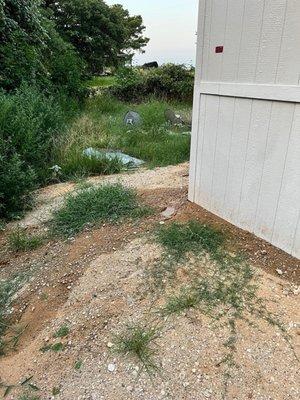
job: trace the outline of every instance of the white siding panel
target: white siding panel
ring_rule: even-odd
[[[298,85],[300,76],[300,21],[300,13],[299,0],[290,0],[287,2],[286,19],[283,32],[280,55],[277,70],[276,83],[283,84]]]
[[[202,27],[199,24],[198,29],[198,38],[200,34],[203,38],[203,50],[198,52],[197,57],[201,57],[203,60],[202,72],[200,71],[202,75],[202,80],[208,80],[209,68],[209,58],[211,49],[210,44],[210,40],[212,28],[212,19],[213,5],[212,1],[205,1],[205,21]]]
[[[211,0],[212,6],[212,18],[210,38],[207,79],[210,80],[216,81],[220,80],[222,74],[223,54],[221,53],[215,53],[215,49],[216,47],[224,44],[226,27],[226,21],[228,9],[228,0]]]
[[[204,135],[205,125],[206,109],[207,95],[201,95],[200,103],[200,107],[198,127],[198,134],[197,151],[195,169],[195,185],[194,194],[195,202],[198,203],[201,201],[200,189],[201,181],[201,175],[203,159],[203,153]]]
[[[287,0],[266,0],[265,2],[263,23],[262,23],[259,49],[255,80],[258,83],[275,83],[279,58],[280,54],[281,42],[285,21],[285,16],[287,4]]]
[[[197,202],[201,202],[202,206],[208,208],[210,207],[211,199],[212,182],[214,161],[216,138],[219,120],[218,119],[220,98],[216,96],[206,96],[205,113],[203,127],[205,132],[209,131],[211,133],[209,135],[205,134],[203,135],[202,146],[200,153],[201,154],[200,169],[200,180],[199,189],[197,197]]]
[[[263,170],[264,158],[266,144],[270,121],[270,115],[272,104],[271,102],[258,100],[254,100],[252,107],[252,116],[250,130],[248,139],[246,161],[244,167],[244,173],[239,210],[239,215],[240,225],[248,230],[253,231],[255,218],[257,199],[258,199],[260,178]]]
[[[241,44],[242,34],[242,29],[244,17],[245,1],[228,0],[227,20],[225,32],[224,47],[222,70],[222,81],[227,81],[232,82],[236,80],[238,72],[239,64],[239,53]]]
[[[199,132],[200,114],[201,109],[200,106],[200,97],[201,97],[200,93],[199,88],[195,87],[194,95],[193,108],[193,118],[192,129],[191,142],[190,161],[189,184],[189,199],[195,202],[195,190],[196,172],[196,168],[198,160],[198,141],[199,137],[198,132]]]
[[[195,99],[191,157],[191,172],[189,198],[204,207],[234,224],[254,233],[300,259],[300,99],[298,95],[300,88],[300,0],[200,0],[200,10]],[[224,45],[224,53],[215,54],[215,47]]]
[[[262,24],[264,12],[264,0],[260,0],[252,1],[246,0],[245,5],[245,13],[243,25],[242,37],[239,58],[239,68],[237,80],[239,82],[253,82],[256,72],[257,61],[259,52],[259,46],[261,34],[260,24]]]
[[[277,246],[282,248],[286,251],[291,252],[300,258],[300,254],[296,247],[298,247],[300,236],[297,237],[300,233],[297,229],[300,207],[300,104],[297,104],[295,112],[294,122],[292,130],[287,153],[282,152],[282,155],[285,159],[285,163],[281,185],[281,192],[278,199],[278,204],[276,212],[275,222],[271,241]]]
[[[264,166],[259,189],[259,196],[257,204],[256,217],[256,225],[254,231],[258,233],[263,238],[270,241],[272,238],[273,228],[275,220],[278,199],[280,194],[281,186],[285,164],[285,155],[288,149],[289,141],[293,124],[295,105],[291,103],[274,102],[272,106],[266,151],[264,155]]]
[[[295,235],[294,240],[293,248],[291,253],[297,257],[300,258],[300,212],[299,210],[299,214],[297,227]]]
[[[219,122],[217,132],[214,159],[212,183],[211,203],[210,208],[213,212],[219,215],[223,209],[226,190],[228,167],[229,169],[229,158],[234,114],[235,102],[234,98],[221,97],[220,100],[219,114],[218,118]]]
[[[247,146],[252,112],[252,100],[246,99],[236,99],[235,104],[235,110],[230,148],[228,172],[226,183],[226,188],[223,213],[219,214],[234,224],[238,219],[238,213],[242,188],[244,167],[246,159]]]
[[[189,193],[189,199],[195,202],[195,192],[196,170],[197,160],[198,138],[199,127],[200,105],[200,98],[201,96],[199,87],[203,63],[202,57],[197,57],[196,63],[195,80],[194,94],[193,107],[193,121],[192,125],[191,148],[190,156]],[[199,4],[198,17],[198,31],[200,32],[205,29],[205,20],[206,0],[200,0]],[[204,38],[203,34],[198,36],[197,47],[198,52],[202,53],[204,45]]]

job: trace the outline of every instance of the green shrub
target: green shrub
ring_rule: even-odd
[[[55,98],[42,94],[38,89],[24,85],[13,94],[0,93],[0,132],[1,138],[9,148],[8,150],[10,154],[18,154],[23,162],[27,165],[33,168],[39,181],[44,181],[50,173],[47,169],[53,161],[53,147],[55,138],[63,128],[64,118],[62,110]]]
[[[90,80],[86,82],[87,87],[92,88],[103,88],[113,86],[116,82],[116,80],[115,76],[95,76],[90,79]]]
[[[187,69],[184,65],[167,64],[158,68],[147,71],[129,68],[122,70],[117,77],[116,85],[110,89],[110,93],[122,100],[129,101],[140,101],[146,97],[152,95],[158,98],[169,99],[192,102],[194,78],[193,73]]]
[[[60,91],[69,95],[80,98],[86,94],[87,92],[84,86],[84,81],[86,78],[85,68],[86,66],[83,60],[80,58],[71,44],[67,43],[54,32],[51,39],[49,42],[49,46],[53,55],[50,59],[48,65],[50,81],[51,84]]]
[[[6,154],[6,149],[3,149],[3,145],[0,144],[0,219],[9,219],[15,217],[31,206],[31,199],[30,192],[35,187],[36,181],[36,175],[32,168],[27,165],[21,160],[19,155],[17,154],[10,155]]]
[[[64,206],[59,210],[55,212],[53,220],[51,222],[53,233],[65,236],[71,236],[83,230],[85,227],[93,225],[98,222],[109,221],[117,221],[123,217],[136,215],[139,211],[148,211],[140,206],[139,207],[135,191],[131,189],[126,188],[119,184],[108,184],[99,187],[95,186],[81,189],[77,192],[67,196]]]
[[[142,99],[145,95],[145,81],[144,77],[137,69],[129,68],[124,68],[119,71],[116,78],[116,85],[110,89],[110,93],[111,93],[121,100],[128,101],[134,101]]]
[[[50,167],[54,164],[56,152],[54,144],[59,134],[64,128],[65,116],[58,100],[51,96],[46,96],[36,88],[23,85],[20,89],[10,94],[0,91],[0,210],[0,218],[10,218],[28,208],[29,192],[38,185],[46,183],[51,176]]]
[[[71,44],[65,41],[56,30],[56,26],[51,17],[51,12],[46,11],[43,2],[34,0],[1,0],[0,5],[0,13],[1,17],[0,30],[1,39],[0,44],[0,87],[9,91],[17,89],[25,82],[30,85],[35,85],[46,91],[54,87],[73,95],[82,94],[82,83],[85,78],[85,65]]]

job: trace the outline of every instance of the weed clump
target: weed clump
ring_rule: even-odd
[[[149,209],[143,207],[138,204],[137,196],[134,190],[124,187],[120,184],[107,184],[102,186],[97,186],[87,187],[80,189],[75,193],[68,195],[64,205],[61,209],[54,213],[54,217],[51,223],[53,233],[68,237],[78,233],[87,227],[103,221],[115,222],[124,217],[135,216],[137,213],[139,216],[149,213]]]
[[[29,394],[27,395],[28,394],[24,394],[22,395],[17,399],[20,400],[39,400],[41,399],[40,396],[32,395]]]
[[[209,253],[211,257],[216,257],[219,255],[221,246],[224,244],[225,238],[223,233],[211,226],[205,225],[195,221],[191,221],[186,224],[173,223],[165,227],[160,228],[157,235],[158,242],[172,255],[178,260],[190,252],[200,255],[205,252]]]
[[[53,337],[56,338],[62,338],[68,336],[68,335],[70,332],[70,330],[68,326],[67,325],[63,325],[54,333]]]
[[[156,327],[152,327],[140,325],[136,325],[132,326],[128,326],[126,330],[122,333],[116,336],[115,341],[115,351],[120,354],[126,355],[130,355],[134,356],[138,360],[139,360],[145,370],[149,373],[153,373],[158,370],[158,366],[155,361],[156,352],[153,345],[159,336],[159,329]]]
[[[46,345],[39,349],[43,353],[50,351],[59,352],[64,350],[65,349],[65,345],[63,343],[59,342],[58,343]]]
[[[9,323],[7,320],[7,312],[11,303],[12,296],[16,293],[20,286],[23,280],[23,276],[20,275],[5,281],[0,281],[0,356],[4,354],[7,347],[12,344],[14,348],[15,347],[22,332],[15,331],[13,336],[11,340],[4,340],[4,336],[6,332],[11,330],[14,331],[9,325]]]
[[[83,364],[82,360],[78,360],[78,362],[77,360],[74,366],[74,369],[78,371],[79,370],[80,370]]]
[[[215,263],[213,274],[208,274],[200,279],[196,279],[192,285],[181,288],[180,293],[169,297],[163,310],[164,315],[178,314],[191,308],[198,307],[204,313],[218,319],[225,316],[233,316],[236,318],[242,318],[245,312],[251,313],[255,309],[260,308],[260,301],[256,296],[256,286],[252,284],[252,281],[254,273],[247,263],[236,257],[230,257],[228,256],[226,260],[226,268],[219,268],[221,264]]]
[[[29,235],[27,234],[25,229],[17,228],[17,229],[11,232],[8,237],[8,244],[10,249],[17,252],[33,250],[37,248],[42,245],[44,239],[39,236],[35,235]]]
[[[215,323],[219,322],[220,326],[227,326],[229,333],[228,339],[222,344],[227,353],[218,365],[224,364],[225,368],[224,379],[224,389],[223,398],[226,398],[232,368],[238,367],[235,360],[236,345],[239,333],[237,322],[243,320],[251,326],[255,324],[253,319],[263,320],[269,324],[277,327],[297,358],[289,336],[284,326],[268,309],[263,299],[257,294],[257,287],[254,282],[255,274],[245,257],[229,253],[225,247],[225,236],[214,228],[191,221],[185,224],[173,224],[159,230],[157,237],[158,242],[163,245],[166,255],[174,256],[169,258],[164,257],[154,271],[161,280],[166,277],[170,270],[176,270],[182,259],[189,268],[188,272],[190,283],[183,286],[172,295],[168,297],[165,304],[160,310],[161,316],[169,316],[179,314],[188,310],[196,308],[203,314],[207,315]],[[189,252],[194,257],[184,259]],[[205,269],[200,267],[205,263]]]

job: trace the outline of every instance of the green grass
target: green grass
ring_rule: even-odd
[[[223,316],[229,311],[236,317],[242,317],[243,313],[258,306],[258,300],[256,296],[256,288],[252,282],[254,273],[248,264],[237,258],[228,257],[226,263],[226,269],[220,268],[218,263],[215,264],[215,269],[214,274],[197,280],[192,285],[182,288],[179,294],[169,297],[163,310],[164,315],[178,314],[191,308],[199,307],[201,311],[210,315],[214,315],[215,318]]]
[[[11,299],[20,287],[21,283],[24,278],[21,276],[16,276],[16,277],[2,281],[0,281],[0,355],[3,355],[7,346],[16,341],[18,337],[18,331],[12,340],[6,341],[4,339],[5,332],[10,329],[7,318],[7,312],[11,303]]]
[[[63,207],[54,213],[54,217],[51,223],[52,233],[68,237],[78,233],[87,227],[92,226],[97,223],[106,221],[115,222],[125,217],[132,217],[145,215],[149,213],[149,209],[139,205],[135,191],[131,189],[126,188],[119,184],[108,184],[101,186],[93,186],[81,189],[67,196]]]
[[[29,394],[24,394],[19,397],[18,396],[18,400],[40,400],[40,396]]]
[[[58,396],[56,395],[60,394],[61,389],[59,388],[61,387],[53,387],[52,390],[52,395],[54,396]]]
[[[212,226],[203,224],[195,220],[191,221],[184,223],[173,222],[169,224],[159,227],[156,232],[155,239],[163,248],[162,258],[158,261],[148,266],[146,270],[146,275],[147,281],[145,286],[146,290],[152,290],[154,293],[158,289],[163,290],[166,285],[172,281],[176,280],[176,273],[179,267],[188,260],[191,255],[196,259],[204,255],[210,256],[213,261],[219,260],[222,265],[224,250],[227,239],[225,234],[218,229]]]
[[[226,252],[225,245],[225,234],[211,226],[202,224],[193,220],[186,223],[174,223],[160,228],[157,234],[157,240],[163,247],[167,255],[172,256],[167,258],[171,264],[176,266],[187,254],[192,254],[200,259],[205,254],[209,255],[211,264],[208,271],[205,271],[204,277],[200,278],[197,270],[192,272],[196,275],[191,278],[191,284],[182,288],[179,293],[174,295],[169,298],[163,310],[163,314],[168,315],[179,313],[191,308],[199,307],[206,312],[210,313],[221,308],[229,309],[237,315],[239,315],[250,305],[254,307],[255,301],[255,288],[252,284],[253,274],[252,270],[244,258],[240,256],[230,255]],[[161,268],[165,268],[166,262],[161,264]]]
[[[54,344],[49,344],[44,346],[40,348],[40,351],[43,353],[50,351],[59,352],[64,350],[65,346],[63,343],[59,342],[58,342]]]
[[[77,360],[74,366],[75,370],[78,370],[76,371],[80,370],[83,364],[82,360],[78,360],[78,362]]]
[[[192,112],[189,104],[151,100],[141,104],[127,104],[107,95],[99,95],[87,100],[80,116],[75,120],[66,133],[56,144],[57,152],[57,163],[62,169],[62,179],[68,179],[77,176],[84,176],[103,173],[108,174],[118,172],[122,169],[121,165],[105,160],[90,160],[83,155],[83,150],[90,147],[100,149],[120,150],[127,154],[144,160],[149,167],[173,165],[189,160],[190,136],[181,134],[182,129],[172,127],[166,122],[164,114],[166,109],[171,108],[187,116]],[[134,110],[140,113],[143,122],[138,126],[128,127],[123,122],[124,116],[128,110]]]
[[[56,338],[62,338],[68,336],[68,335],[70,332],[70,330],[68,326],[67,325],[63,325],[54,333],[53,337]]]
[[[199,304],[199,300],[197,296],[197,294],[193,288],[192,289],[189,287],[185,287],[187,288],[182,289],[180,293],[177,295],[171,296],[168,300],[164,308],[163,309],[163,315],[166,315],[179,314],[189,309],[194,308]]]
[[[124,169],[124,165],[118,158],[108,159],[104,157],[100,158],[94,157],[87,157],[83,155],[82,150],[74,149],[74,151],[70,152],[68,156],[67,160],[63,167],[63,178],[68,179],[76,180],[78,178],[84,178],[89,176],[100,175],[109,175],[119,173]]]
[[[225,238],[223,233],[211,226],[205,225],[195,221],[190,221],[185,224],[174,223],[160,228],[157,234],[157,240],[165,249],[177,259],[181,258],[190,252],[197,254],[201,254],[205,252],[209,253],[212,257],[217,257],[221,247],[224,244]]]
[[[114,85],[116,82],[116,78],[113,76],[95,76],[92,78],[86,83],[87,87],[93,88],[102,87],[108,87]]]
[[[8,235],[8,244],[10,249],[17,252],[33,250],[37,248],[42,245],[44,240],[40,236],[34,235],[29,235],[27,234],[25,229],[17,228]]]
[[[159,369],[157,364],[155,361],[156,352],[155,347],[155,342],[159,336],[159,331],[157,327],[152,327],[140,325],[135,325],[131,326],[128,326],[124,332],[120,334],[115,337],[114,345],[115,351],[119,354],[128,355],[132,356],[138,360],[141,364],[144,369],[149,373],[153,373]]]

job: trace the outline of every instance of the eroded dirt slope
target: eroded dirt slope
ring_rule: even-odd
[[[43,399],[56,398],[66,400],[166,399],[183,400],[222,399],[295,400],[300,398],[299,354],[300,336],[299,291],[299,261],[251,235],[236,228],[187,201],[187,164],[169,167],[104,178],[92,178],[92,182],[119,181],[138,190],[141,201],[155,208],[155,214],[144,219],[115,225],[106,224],[89,230],[67,241],[51,241],[39,249],[29,253],[14,254],[6,248],[6,231],[1,235],[1,280],[17,274],[24,274],[30,280],[15,296],[11,319],[12,323],[26,328],[20,337],[17,347],[0,358],[0,381],[6,385],[15,385],[32,375],[32,382],[41,389],[35,393]],[[255,271],[254,283],[257,287],[257,292],[270,312],[280,319],[280,323],[286,328],[286,333],[266,319],[247,315],[251,321],[240,319],[235,323],[237,332],[233,363],[224,362],[228,354],[228,347],[224,346],[230,336],[228,325],[214,319],[198,308],[193,308],[177,315],[165,317],[158,312],[165,304],[168,297],[198,276],[206,276],[214,267],[206,256],[196,260],[190,257],[177,268],[171,281],[166,278],[163,290],[155,285],[155,267],[163,257],[163,249],[156,243],[154,232],[161,221],[167,224],[173,221],[185,222],[191,219],[216,226],[226,233],[232,252],[244,251]],[[116,354],[113,345],[115,336],[129,324],[158,324],[159,336],[155,343],[155,361],[160,368],[154,376],[148,376],[137,359]],[[59,184],[38,192],[36,208],[20,222],[29,230],[45,230],[44,222],[51,218],[51,212],[62,204],[63,196],[75,187],[71,184]],[[68,336],[59,339],[52,336],[62,324],[70,328]],[[15,399],[24,392],[25,387],[15,386],[6,398]],[[166,221],[161,213],[166,207],[173,207],[176,213]],[[62,342],[62,351],[40,351],[44,347]]]

